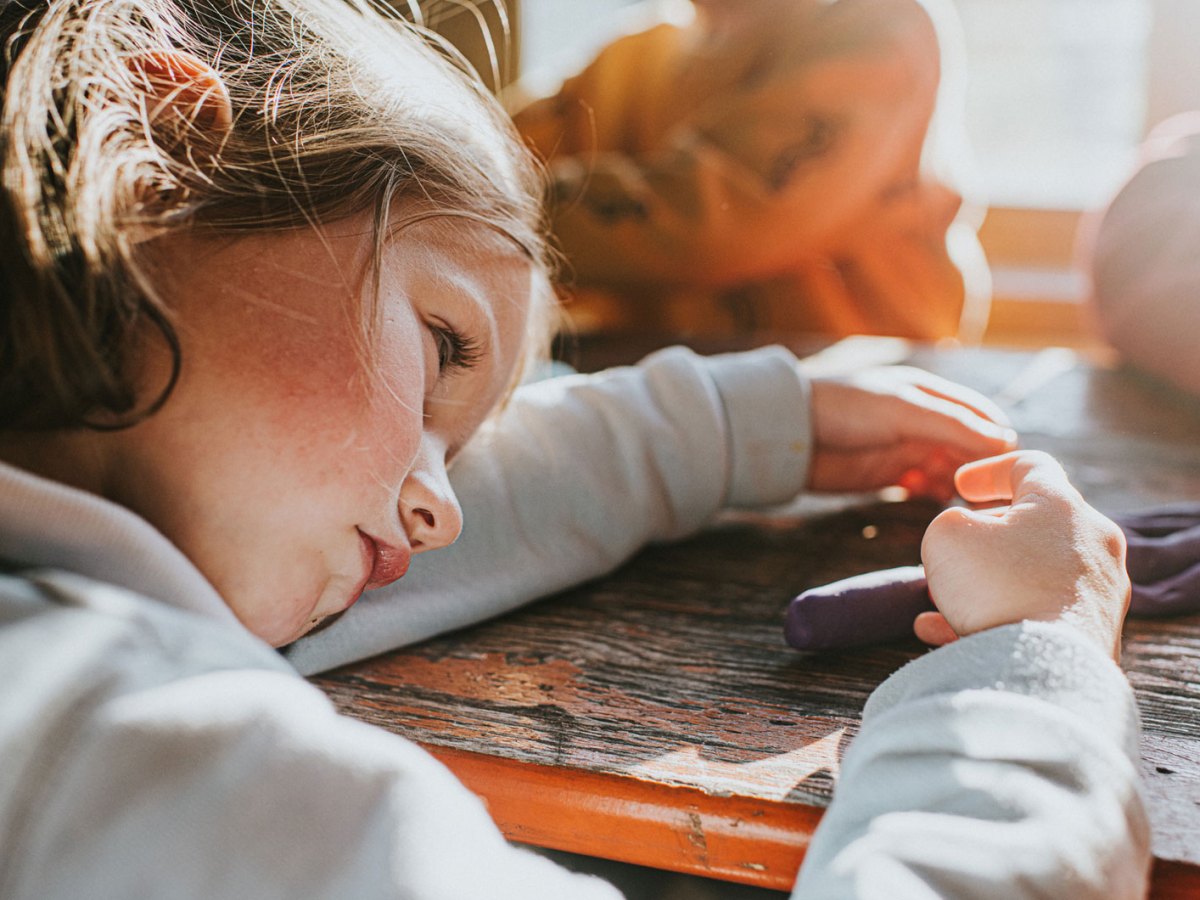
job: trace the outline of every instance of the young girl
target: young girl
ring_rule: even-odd
[[[548,288],[534,173],[496,108],[412,29],[340,0],[27,0],[0,8],[4,45],[0,372],[0,753],[0,897],[614,897],[612,889],[506,845],[477,800],[416,746],[337,715],[276,650],[356,603],[364,590],[406,580],[292,651],[306,670],[485,615],[614,565],[646,541],[686,533],[724,506],[778,502],[804,489],[874,488],[916,471],[937,491],[959,462],[1010,448],[1013,436],[981,396],[910,370],[811,385],[781,349],[708,360],[677,350],[594,379],[568,378],[518,393],[497,417],[548,322]],[[1084,678],[1121,682],[1110,661],[1066,635]],[[473,523],[455,552],[414,558],[455,541],[463,518],[446,470],[451,461]],[[1118,591],[1095,589],[1087,602],[1112,604]],[[1095,752],[1120,757],[1107,730]]]

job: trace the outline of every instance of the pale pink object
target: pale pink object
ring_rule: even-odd
[[[1200,113],[1187,113],[1170,119],[1155,129],[1144,144],[1141,165],[1104,213],[1084,245],[1092,276],[1092,302],[1102,332],[1126,362],[1184,389],[1200,394]]]

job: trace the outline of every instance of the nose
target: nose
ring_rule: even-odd
[[[422,441],[422,448],[402,486],[399,500],[400,516],[414,554],[447,547],[457,539],[462,530],[462,517],[461,508],[448,478],[445,463],[445,453],[431,440]]]

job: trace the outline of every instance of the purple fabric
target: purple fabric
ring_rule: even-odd
[[[935,609],[929,596],[922,566],[911,566],[866,573],[805,591],[790,602],[786,615],[785,636],[790,645],[800,650],[820,650],[869,645],[912,637],[912,622],[919,613]],[[1113,518],[1126,534],[1128,548],[1127,566],[1132,584],[1130,615],[1153,617],[1200,611],[1200,504],[1177,504]]]
[[[1133,585],[1130,611],[1132,615],[1148,617],[1171,615],[1200,610],[1200,504],[1190,503],[1165,506],[1141,512],[1114,517],[1126,535],[1128,547],[1127,567]]]

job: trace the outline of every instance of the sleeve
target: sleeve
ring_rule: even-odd
[[[844,759],[835,796],[807,852],[793,897],[907,900],[966,896],[976,900],[1069,897],[1073,900],[1130,900],[1146,896],[1150,859],[1149,828],[1139,784],[1137,761],[1138,719],[1131,688],[1118,668],[1084,637],[1066,625],[1026,622],[967,637],[909,664],[884,683],[868,700],[862,729]]]
[[[624,72],[640,70],[615,52],[601,57],[550,101],[542,101],[516,120],[547,156],[554,185],[554,229],[581,284],[615,290],[660,286],[718,289],[777,275],[855,244],[854,254],[861,257],[863,242],[854,229],[879,214],[898,228],[920,227],[930,235],[921,241],[898,241],[898,250],[911,258],[907,267],[952,280],[949,291],[961,299],[961,278],[947,270],[943,209],[949,197],[951,218],[958,209],[958,195],[940,185],[921,184],[922,152],[938,92],[941,58],[937,33],[925,7],[911,0],[864,0],[831,4],[817,17],[810,12],[737,50],[746,71],[731,89],[715,90],[670,129],[652,149],[625,147],[605,130],[634,128],[609,114],[613,93],[636,105],[643,87]],[[590,145],[586,141],[587,123],[598,133]],[[920,216],[893,210],[919,208]]]
[[[777,348],[705,358],[679,347],[653,355],[639,365],[590,376],[566,376],[523,387],[490,432],[479,435],[462,453],[450,473],[465,513],[464,534],[447,550],[417,556],[404,580],[366,595],[336,624],[291,646],[288,658],[300,671],[311,674],[485,619],[614,569],[649,542],[674,539],[696,531],[723,508],[767,506],[792,500],[807,483],[810,450],[809,389],[789,351]]]
[[[242,632],[133,595],[62,574],[38,576],[43,593],[0,594],[0,672],[7,687],[0,713],[0,847],[0,894],[8,900],[123,900],[140,897],[169,897],[173,900],[326,900],[562,900],[620,900],[617,890],[598,880],[575,875],[506,842],[480,801],[424,750],[394,735],[338,715],[322,693],[296,676],[269,648]]]

